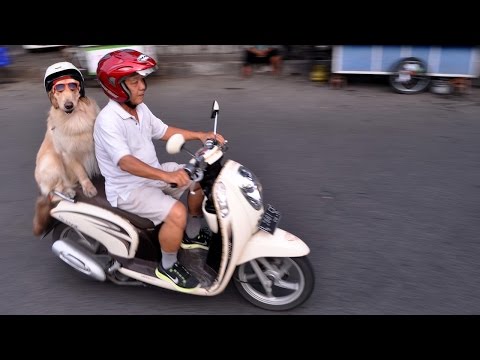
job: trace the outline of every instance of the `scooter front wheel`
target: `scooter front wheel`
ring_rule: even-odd
[[[290,310],[304,303],[310,296],[314,287],[315,279],[312,266],[307,257],[277,257],[273,258],[258,258],[237,266],[235,271],[234,282],[236,288],[243,297],[248,301],[258,307],[269,310],[278,311]]]

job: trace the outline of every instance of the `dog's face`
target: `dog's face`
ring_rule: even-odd
[[[51,103],[55,109],[59,109],[69,114],[73,112],[77,106],[78,102],[80,98],[80,82],[72,78],[64,78],[55,82],[50,91],[48,95],[50,99]]]

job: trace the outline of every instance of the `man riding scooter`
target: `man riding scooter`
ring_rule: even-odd
[[[219,133],[190,131],[168,125],[153,114],[144,102],[147,85],[145,78],[157,69],[156,61],[147,55],[131,49],[112,51],[98,62],[97,77],[105,93],[110,99],[106,106],[100,112],[95,123],[94,134],[96,157],[102,174],[105,178],[105,188],[107,199],[111,205],[149,219],[156,225],[162,224],[158,234],[162,258],[155,272],[158,278],[169,281],[179,290],[186,291],[199,287],[199,281],[176,259],[180,247],[187,249],[199,248],[208,249],[210,236],[208,231],[202,228],[202,201],[204,196],[199,184],[195,183],[194,191],[187,194],[188,214],[187,220],[187,208],[179,199],[192,183],[184,169],[184,165],[173,162],[159,162],[152,139],[167,141],[174,134],[181,134],[187,140],[198,140],[204,143],[207,139],[216,137],[217,142],[224,143],[224,138]]]

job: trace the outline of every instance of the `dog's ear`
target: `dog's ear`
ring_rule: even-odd
[[[56,110],[57,108],[58,110],[59,106],[58,102],[54,95],[54,92],[52,91],[51,90],[48,94],[50,101],[52,105]]]

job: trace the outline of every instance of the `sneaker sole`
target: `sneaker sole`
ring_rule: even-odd
[[[199,249],[208,250],[209,248],[208,246],[199,244],[186,244],[182,242],[181,244],[181,248],[184,249],[188,250],[195,249]]]
[[[166,281],[170,283],[178,290],[182,292],[186,292],[187,293],[191,292],[200,287],[200,284],[193,288],[184,288],[179,286],[173,282],[170,278],[158,271],[158,269],[155,269],[155,275],[160,279]]]

